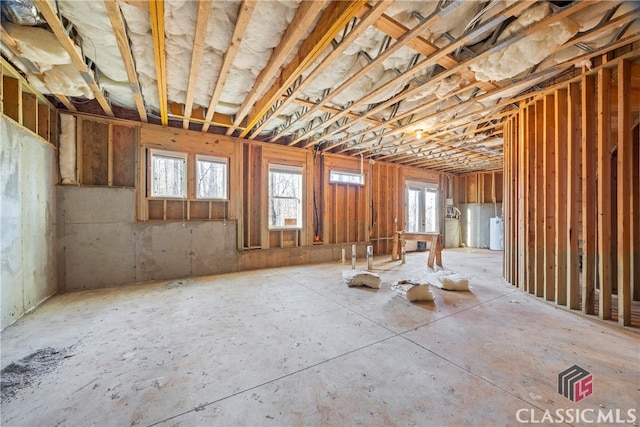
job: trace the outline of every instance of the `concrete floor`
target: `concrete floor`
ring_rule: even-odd
[[[69,350],[54,370],[45,374],[2,404],[2,426],[71,425],[121,426],[130,425],[194,426],[199,425],[391,425],[512,426],[521,421],[540,421],[546,410],[621,410],[624,416],[640,402],[640,334],[594,321],[523,294],[501,280],[501,253],[463,249],[443,251],[444,266],[470,277],[471,292],[449,292],[434,288],[435,302],[415,304],[396,298],[388,286],[393,280],[425,277],[426,253],[409,253],[405,266],[381,256],[374,261],[384,283],[379,291],[347,287],[341,281],[341,263],[283,268],[64,294],[57,296],[1,333],[2,368],[44,347]],[[575,404],[557,393],[557,374],[576,363],[593,374],[594,394]]]

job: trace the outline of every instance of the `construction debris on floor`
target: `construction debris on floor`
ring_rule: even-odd
[[[358,287],[363,286],[368,287],[374,289],[380,289],[381,280],[380,275],[366,271],[358,270],[344,270],[342,273],[343,281],[350,287]]]
[[[428,279],[431,284],[442,289],[456,291],[469,291],[469,279],[465,276],[449,270],[441,270],[428,275]]]
[[[428,283],[423,283],[413,280],[407,280],[403,279],[392,283],[390,286],[397,294],[408,301],[433,301],[434,298]]]

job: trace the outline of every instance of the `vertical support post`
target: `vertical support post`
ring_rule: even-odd
[[[341,263],[344,264],[345,264],[346,260],[346,250],[347,249],[343,248],[341,250]]]
[[[618,323],[627,326],[631,324],[631,286],[633,262],[632,257],[632,245],[633,227],[638,225],[632,224],[631,219],[633,212],[633,192],[631,183],[633,172],[633,147],[631,121],[631,68],[629,60],[620,60],[618,65],[618,138],[617,175],[617,201],[618,205],[617,214],[617,247]]]
[[[577,197],[580,193],[581,168],[580,163],[580,91],[579,83],[575,82],[569,85],[567,101],[568,105],[567,126],[567,142],[568,146],[567,159],[567,168],[568,172],[566,188],[567,193],[571,198],[566,204],[568,249],[567,254],[567,306],[571,309],[580,309],[579,292],[579,224],[580,206]]]
[[[406,263],[406,248],[403,246],[402,245],[401,252],[401,263],[404,264]]]
[[[544,263],[545,267],[544,278],[544,299],[551,302],[555,297],[556,278],[555,273],[556,269],[555,262],[555,232],[556,228],[555,207],[555,127],[554,100],[554,96],[550,94],[544,96],[544,155],[545,159],[544,176],[545,197],[544,220],[545,235],[544,242],[544,250],[545,256]]]
[[[611,192],[611,129],[610,125],[611,111],[611,68],[602,68],[598,71],[597,106],[597,136],[598,140],[597,149],[597,186],[598,226],[597,230],[599,277],[598,283],[600,287],[599,298],[599,318],[604,319],[611,319],[612,313],[611,307],[612,287],[612,265],[611,261],[612,247],[611,241],[612,237]]]
[[[527,253],[527,261],[528,279],[527,290],[530,294],[534,294],[535,290],[535,211],[536,207],[535,188],[536,185],[535,176],[536,165],[535,160],[535,106],[530,104],[527,108],[527,142],[525,155],[527,163],[527,191],[528,195],[527,200],[527,244],[528,248]]]
[[[535,156],[535,197],[536,201],[535,212],[535,295],[538,297],[544,297],[544,285],[545,281],[544,270],[544,197],[545,193],[543,176],[545,159],[544,158],[544,134],[543,130],[544,126],[544,105],[542,100],[536,101],[535,112],[536,125],[535,130],[536,139]]]
[[[352,269],[354,269],[355,271],[356,265],[356,253],[357,245],[353,244],[355,245],[352,245],[352,255],[351,253],[352,261]]]
[[[595,91],[595,77],[583,74],[581,83],[582,95],[582,150],[581,155],[582,159],[582,179],[581,195],[583,255],[582,262],[582,311],[587,314],[595,314],[595,285],[597,270],[596,260],[597,244],[596,235],[597,217],[595,208],[596,204],[596,194],[593,190],[596,186],[596,142]]]
[[[569,202],[567,195],[567,185],[568,169],[567,158],[568,154],[567,125],[567,89],[557,89],[555,93],[555,216],[556,224],[555,247],[556,281],[555,297],[556,305],[567,305],[567,254],[569,249],[567,226],[567,206]]]
[[[367,267],[369,271],[373,270],[373,246],[369,245],[367,247]]]

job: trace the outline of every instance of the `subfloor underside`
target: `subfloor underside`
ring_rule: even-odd
[[[560,417],[582,411],[574,425],[629,421],[640,400],[640,336],[635,331],[600,322],[538,300],[505,283],[501,277],[502,253],[482,250],[443,250],[443,265],[470,278],[469,292],[454,292],[433,288],[434,302],[410,303],[396,296],[388,285],[396,280],[426,278],[426,253],[408,253],[406,265],[376,256],[373,270],[382,276],[382,289],[347,288],[340,273],[351,265],[331,264],[289,267],[80,292],[59,295],[2,332],[3,401],[2,426],[69,425],[123,426],[128,425],[337,425],[452,425],[513,426],[522,421],[544,421],[546,409]],[[593,393],[577,403],[558,393],[558,374],[576,364],[593,375]]]

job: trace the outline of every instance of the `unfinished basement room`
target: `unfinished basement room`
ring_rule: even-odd
[[[1,426],[515,426],[520,425],[639,426],[640,418],[640,1],[438,0],[1,0],[0,173]]]

